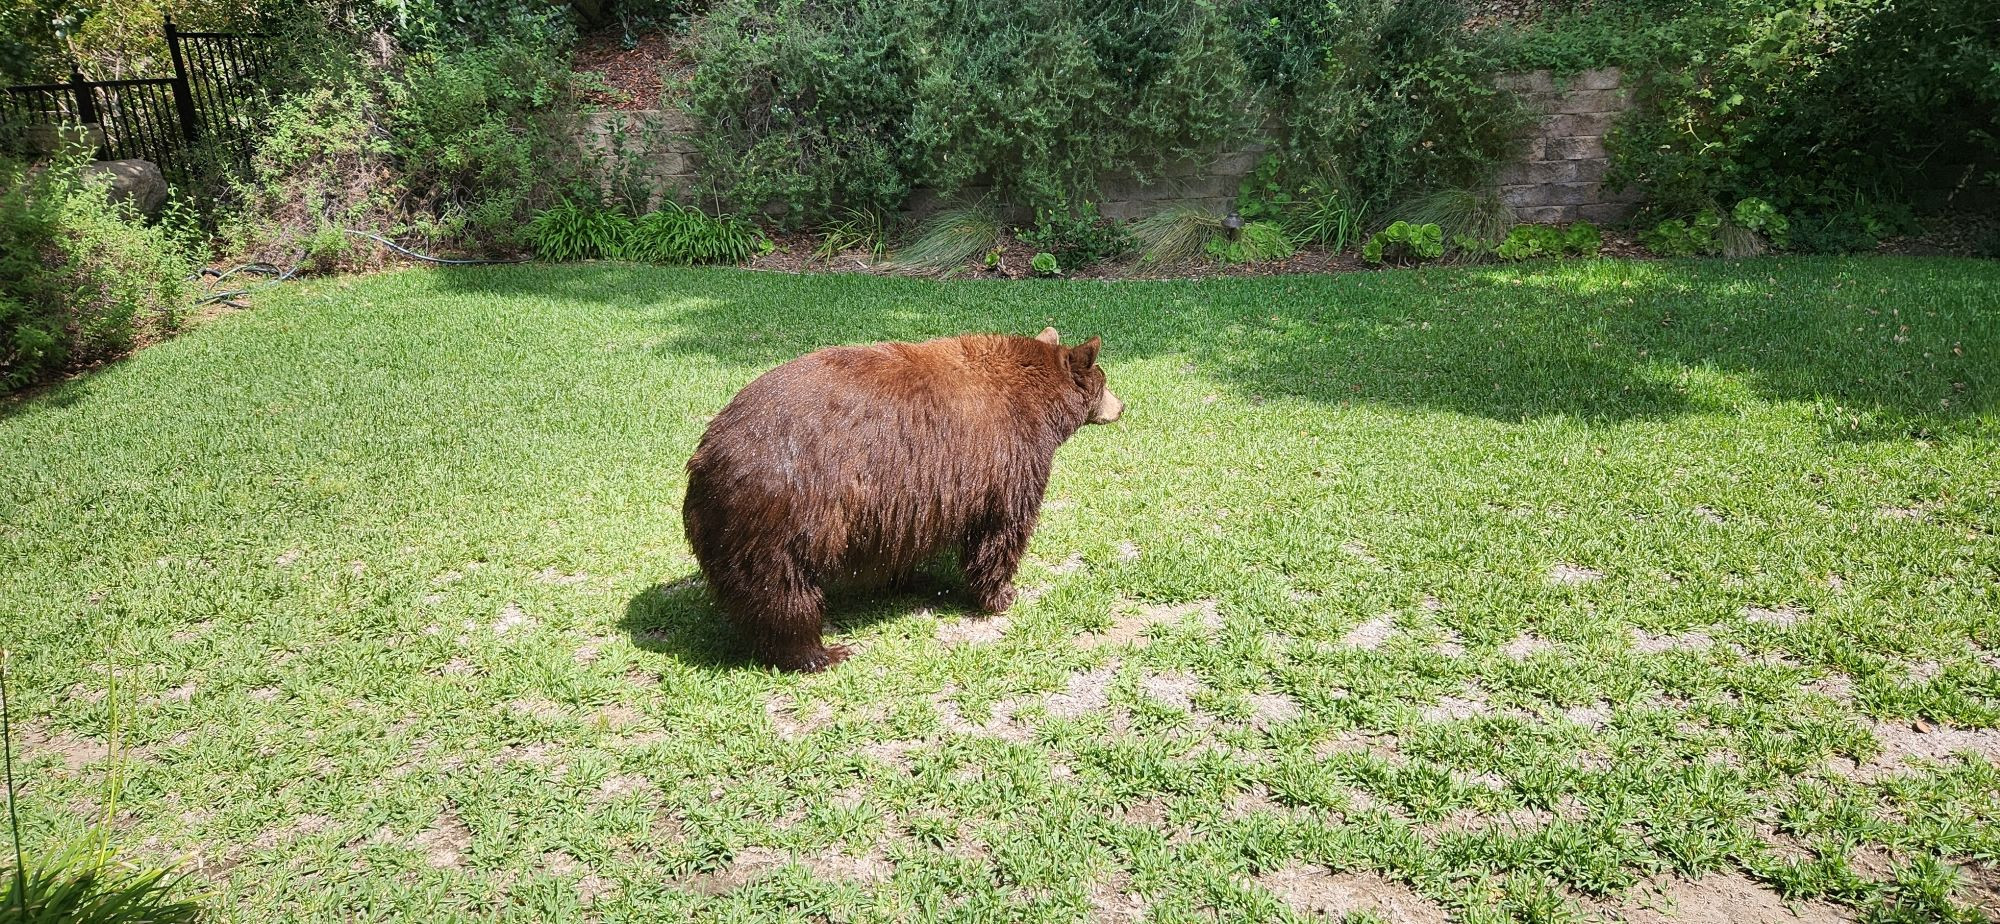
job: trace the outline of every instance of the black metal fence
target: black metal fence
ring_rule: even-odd
[[[155,162],[170,179],[183,182],[191,178],[192,152],[198,142],[241,162],[247,162],[255,126],[255,89],[271,64],[262,35],[180,31],[169,16],[162,23],[175,74],[169,78],[93,81],[74,71],[66,83],[14,86],[0,91],[0,125],[6,139],[36,143],[36,137],[76,131],[95,144],[98,159],[143,159]]]

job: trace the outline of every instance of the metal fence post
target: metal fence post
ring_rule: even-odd
[[[172,93],[183,140],[192,145],[198,134],[198,120],[178,30],[169,14],[164,18],[164,28],[174,72],[172,80]]]
[[[95,89],[77,69],[73,68],[69,79],[69,83],[73,104],[73,113],[86,138],[90,138],[93,128],[97,130],[98,136],[108,139],[108,135],[104,133],[96,110]],[[94,145],[93,157],[102,159],[107,153],[104,144]]]

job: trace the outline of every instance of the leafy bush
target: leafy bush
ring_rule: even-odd
[[[1414,224],[1399,220],[1372,236],[1363,247],[1362,256],[1365,261],[1373,264],[1392,263],[1405,264],[1439,259],[1444,253],[1442,231],[1437,224]]]
[[[1789,243],[1790,221],[1770,203],[1760,198],[1749,197],[1739,201],[1731,211],[1734,224],[1762,237],[1777,249],[1785,249]]]
[[[587,202],[566,199],[559,204],[536,214],[525,229],[526,238],[540,258],[559,262],[621,256],[634,225],[631,217],[622,211]]]
[[[0,392],[34,383],[68,368],[109,359],[176,329],[192,298],[191,276],[203,253],[190,215],[176,204],[158,223],[148,224],[128,206],[109,203],[105,181],[82,174],[83,157],[64,157],[35,169],[22,162],[0,162],[0,278]]]
[[[1038,275],[1047,276],[1061,275],[1061,271],[1057,258],[1050,252],[1038,252],[1031,258],[1030,265],[1032,271]]]
[[[390,148],[405,188],[423,201],[417,217],[429,237],[455,239],[483,248],[513,245],[522,221],[559,178],[550,171],[565,161],[552,155],[557,141],[540,117],[570,92],[570,76],[558,61],[532,47],[504,44],[492,47],[420,54],[388,88],[386,118],[392,142]]]
[[[1236,202],[1239,215],[1247,221],[1267,220],[1280,224],[1296,243],[1324,245],[1338,251],[1360,242],[1365,208],[1352,200],[1337,182],[1321,179],[1307,179],[1288,183],[1279,179],[1283,164],[1278,157],[1266,155],[1240,183]]]
[[[1033,227],[1019,231],[1017,235],[1022,242],[1049,252],[1064,265],[1074,268],[1091,265],[1132,252],[1136,246],[1136,240],[1128,229],[1116,223],[1100,219],[1096,205],[1087,201],[1073,211],[1063,207],[1037,209],[1037,222]]]
[[[1798,0],[1693,0],[1665,15],[1641,5],[1624,5],[1648,41],[1617,47],[1638,84],[1640,109],[1621,120],[1609,141],[1614,153],[1613,183],[1637,182],[1646,192],[1654,218],[1692,219],[1713,204],[1756,197],[1804,230],[1796,244],[1806,249],[1872,247],[1866,223],[1892,224],[1893,205],[1915,202],[1940,180],[1930,175],[1938,165],[1992,163],[2000,156],[2000,137],[1993,114],[2000,109],[2000,20],[1992,16],[1990,0],[1912,0],[1893,4],[1845,2],[1807,4]],[[1972,171],[1964,178],[1989,185],[2000,183],[2000,173]],[[1859,222],[1835,217],[1841,212],[1859,212]]]
[[[328,228],[399,230],[409,195],[392,162],[392,145],[375,126],[384,109],[381,97],[359,80],[344,78],[287,97],[272,108],[262,139],[252,156],[250,177],[236,189],[242,211],[223,228],[231,249],[250,258],[289,266],[303,253],[315,252],[308,239]],[[327,271],[355,267],[355,263],[319,266]],[[363,250],[366,259],[373,259],[373,251]]]
[[[25,853],[16,807],[20,796],[14,775],[15,732],[8,652],[0,648],[0,748],[5,748],[4,777],[10,851],[5,851],[6,867],[0,869],[0,924],[192,924],[204,918],[199,903],[177,895],[179,878],[163,868],[131,865],[120,861],[109,840],[123,782],[119,733],[123,711],[114,672],[104,693],[109,725],[108,769],[103,778],[104,795],[103,820],[89,827],[84,835],[49,853],[37,855]]]
[[[1477,258],[1498,248],[1514,226],[1513,212],[1501,201],[1495,189],[1475,187],[1450,187],[1419,196],[1397,210],[1412,225],[1437,224],[1446,239],[1452,241],[1459,253],[1469,258]]]
[[[1601,249],[1601,232],[1589,222],[1578,222],[1565,229],[1544,225],[1519,225],[1510,230],[1506,237],[1493,252],[1502,259],[1513,261],[1568,255],[1575,256],[1593,256]]]
[[[0,871],[0,921],[9,924],[71,924],[76,921],[97,924],[192,924],[205,917],[198,902],[177,895],[178,878],[165,869],[127,866],[89,846],[80,846],[51,855],[24,859],[25,868]]]
[[[632,260],[677,265],[745,262],[769,244],[750,222],[735,217],[713,218],[694,208],[669,201],[660,209],[641,217],[627,226],[618,254]]]
[[[1340,176],[1347,201],[1373,212],[1429,189],[1480,185],[1509,150],[1522,117],[1513,98],[1494,87],[1491,77],[1498,63],[1487,42],[1466,28],[1463,5],[1449,0],[1387,0],[1337,4],[1316,0],[1249,0],[1235,8],[1243,55],[1253,82],[1262,87],[1280,128],[1277,149],[1284,166],[1281,175],[1306,178]]]
[[[803,0],[733,0],[716,9],[698,26],[690,107],[701,127],[701,145],[726,197],[743,209],[781,202],[786,223],[821,222],[842,207],[892,209],[918,184],[948,195],[978,180],[993,183],[1008,200],[1049,209],[1090,190],[1101,172],[1124,169],[1145,171],[1171,158],[1189,156],[1223,139],[1244,117],[1246,90],[1227,21],[1204,0],[1141,0],[1131,3],[1030,0],[1002,7],[945,0],[868,0],[850,5]]]
[[[1667,219],[1649,230],[1641,232],[1640,241],[1650,250],[1663,256],[1680,257],[1699,255],[1711,255],[1721,252],[1717,236],[1722,224],[1721,216],[1712,209],[1704,209],[1691,219]]]
[[[1225,262],[1238,264],[1271,261],[1291,256],[1295,251],[1292,241],[1282,228],[1273,223],[1259,221],[1244,224],[1233,239],[1219,236],[1210,239],[1205,248],[1210,255]]]

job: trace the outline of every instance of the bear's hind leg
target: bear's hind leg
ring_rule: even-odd
[[[986,614],[997,614],[1009,609],[1015,598],[1013,580],[1030,538],[1033,520],[992,523],[970,534],[964,549],[962,564],[968,587],[978,608]]]
[[[822,589],[792,562],[773,564],[772,570],[752,577],[750,583],[762,586],[717,588],[724,608],[749,642],[754,658],[782,670],[817,673],[843,661],[850,655],[846,646],[825,647],[822,640],[822,625],[825,603]]]

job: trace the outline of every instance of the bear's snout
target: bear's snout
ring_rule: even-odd
[[[1089,422],[1095,424],[1100,424],[1114,422],[1121,416],[1124,408],[1124,403],[1107,388],[1103,392],[1092,410]]]

